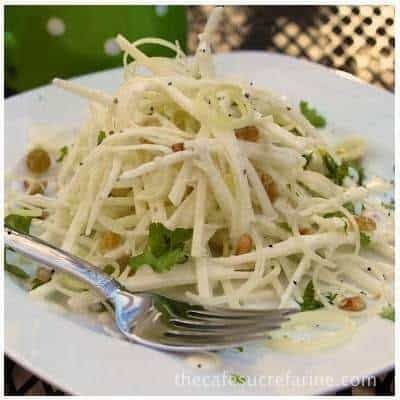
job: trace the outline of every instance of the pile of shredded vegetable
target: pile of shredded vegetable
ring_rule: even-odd
[[[115,39],[124,53],[124,83],[115,94],[110,94],[58,79],[53,84],[90,101],[90,116],[77,135],[60,144],[53,141],[33,142],[28,149],[24,175],[12,176],[25,190],[9,190],[6,211],[8,222],[22,224],[33,234],[92,263],[133,291],[162,290],[168,293],[181,293],[186,299],[205,305],[236,307],[266,303],[274,307],[299,306],[304,312],[322,308],[349,316],[376,313],[393,302],[391,284],[393,276],[394,242],[392,204],[383,203],[379,193],[387,190],[386,183],[375,178],[366,183],[361,163],[366,147],[361,137],[352,137],[337,145],[328,144],[324,130],[326,119],[304,101],[299,108],[290,105],[280,97],[251,83],[216,78],[210,43],[223,9],[214,9],[202,34],[194,57],[188,58],[178,45],[157,38],[145,38],[132,43],[120,35]],[[70,309],[104,311],[101,299],[80,282],[40,266],[35,276],[28,279],[32,295],[43,298],[55,291],[63,294]],[[166,47],[177,53],[175,58],[148,57],[139,48],[149,43]],[[145,76],[137,73],[144,68],[148,72]]]

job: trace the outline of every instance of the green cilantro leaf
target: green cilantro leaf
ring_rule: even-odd
[[[319,300],[315,299],[315,292],[313,284],[314,283],[310,280],[305,289],[303,296],[303,302],[301,303],[297,303],[301,306],[301,311],[309,311],[318,309],[324,307],[322,303]]]
[[[325,166],[327,170],[327,177],[332,180],[332,181],[338,185],[342,185],[343,181],[343,179],[347,176],[348,172],[348,170],[347,166],[343,166],[338,164],[335,160],[330,154],[326,152],[322,152],[321,156]]]
[[[292,230],[288,223],[286,222],[280,222],[276,224],[278,225],[278,226],[286,231],[291,233],[292,231]]]
[[[237,351],[240,352],[244,352],[244,347],[242,346],[238,346],[240,347],[236,347]]]
[[[56,162],[62,162],[64,158],[68,153],[68,147],[66,146],[64,146],[59,150],[60,154],[59,156],[56,160]]]
[[[351,170],[352,169],[356,170],[358,179],[357,180],[357,184],[361,186],[363,183],[365,176],[364,170],[359,161],[355,161],[349,162],[345,161],[340,164],[338,164],[332,156],[328,153],[322,150],[320,153],[324,164],[328,172],[326,176],[338,185],[342,185],[345,178],[352,175]]]
[[[342,185],[345,178],[352,175],[351,170],[352,169],[356,170],[358,179],[357,180],[357,185],[362,185],[365,177],[364,170],[359,162],[347,162],[345,161],[340,164],[338,164],[332,156],[328,153],[324,151],[321,151],[321,156],[325,166],[327,170],[327,174],[326,176],[338,185]]]
[[[324,117],[314,108],[309,107],[308,102],[304,101],[300,101],[300,110],[301,112],[304,116],[314,127],[321,128],[326,126],[326,121]]]
[[[244,384],[246,381],[246,377],[238,374],[232,374],[231,373],[230,378],[231,383],[236,384]]]
[[[147,246],[142,254],[130,258],[129,263],[130,267],[136,271],[143,265],[150,265],[154,271],[160,273],[170,270],[172,266],[185,262],[188,257],[188,253],[185,249],[185,242],[192,238],[193,229],[188,229],[178,228],[172,231],[167,228],[161,223],[151,223],[149,230],[149,234]]]
[[[344,165],[348,168],[347,169],[352,168],[357,171],[358,177],[357,183],[360,187],[363,183],[365,178],[365,174],[364,169],[361,164],[359,160],[354,160],[356,161],[351,161],[343,162],[342,165]]]
[[[47,282],[45,282],[37,278],[34,278],[31,283],[31,289],[29,290],[33,290]]]
[[[395,310],[393,306],[392,305],[388,305],[388,306],[383,307],[380,313],[379,314],[382,318],[387,319],[388,319],[394,322],[395,320]]]
[[[153,297],[154,301],[153,304],[156,309],[161,312],[164,317],[165,317],[167,321],[173,318],[179,317],[187,318],[187,312],[194,309],[197,310],[204,310],[204,308],[200,306],[196,305],[190,305],[187,303],[182,302],[154,294]]]
[[[109,264],[104,267],[103,272],[107,274],[107,275],[111,275],[115,270],[115,266],[114,268],[113,266]]]
[[[364,232],[360,232],[360,243],[363,248],[364,248],[368,247],[371,241],[370,237],[366,234]]]
[[[328,302],[332,305],[334,304],[334,300],[335,300],[338,294],[336,293],[329,292],[325,294],[325,296],[328,300]]]
[[[106,134],[105,131],[100,131],[97,138],[97,145],[100,145],[105,138],[106,138]]]
[[[9,214],[5,219],[5,226],[6,226],[20,232],[29,234],[30,225],[32,220],[32,217],[28,216],[23,216],[15,214]]]
[[[307,168],[309,165],[312,159],[312,157],[313,153],[311,152],[307,154],[302,154],[302,157],[305,158],[306,162],[304,166],[303,165],[303,169],[307,169]]]
[[[338,211],[335,212],[327,213],[322,216],[325,218],[334,218],[332,217],[342,218],[344,216],[342,212]]]
[[[395,209],[395,205],[394,200],[393,198],[389,203],[382,202],[382,206],[387,209],[389,210],[393,210]]]
[[[14,251],[11,249],[7,249],[5,246],[4,251],[4,269],[8,272],[21,279],[27,279],[30,277],[24,270],[17,266],[12,264],[7,263],[7,251]]]
[[[17,266],[12,264],[7,264],[9,263],[5,262],[5,270],[8,272],[21,279],[28,279],[29,277],[29,275],[22,269]]]
[[[346,208],[351,214],[355,215],[356,214],[355,209],[355,207],[353,203],[349,202],[345,203],[344,202],[343,207]]]

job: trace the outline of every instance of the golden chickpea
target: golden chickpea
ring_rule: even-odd
[[[312,229],[308,227],[300,227],[299,230],[300,235],[308,235],[313,233]]]
[[[259,132],[257,128],[253,126],[247,126],[249,127],[238,128],[240,129],[235,129],[235,135],[238,139],[247,141],[256,142],[258,141],[259,137]]]
[[[261,181],[266,191],[269,198],[272,203],[277,199],[279,193],[278,190],[278,186],[268,174],[262,173],[261,176]]]
[[[371,218],[364,216],[354,216],[355,219],[361,231],[366,231],[370,232],[375,230],[376,228],[376,222]]]
[[[44,149],[40,148],[35,148],[28,153],[26,157],[26,163],[27,167],[32,173],[39,174],[46,172],[49,168],[51,164],[50,156]]]
[[[24,180],[23,184],[25,189],[27,193],[31,195],[38,194],[43,194],[47,186],[47,181],[35,182]]]
[[[183,142],[178,142],[180,143],[176,143],[171,146],[172,151],[175,152],[183,151],[185,149],[184,144]]]
[[[103,233],[101,240],[101,249],[106,252],[114,249],[118,247],[121,243],[121,236],[118,234],[111,231],[107,231]]]
[[[112,197],[126,197],[130,191],[132,189],[128,188],[113,188],[110,193]]]
[[[246,234],[242,234],[239,239],[236,246],[236,255],[239,255],[247,253],[251,250],[252,246],[252,239],[250,235]]]
[[[50,280],[52,275],[52,271],[50,269],[43,267],[39,267],[36,272],[36,278],[42,282],[47,282]]]
[[[366,304],[364,300],[359,296],[356,296],[352,297],[346,298],[341,301],[339,305],[339,308],[349,311],[360,311],[366,308]]]

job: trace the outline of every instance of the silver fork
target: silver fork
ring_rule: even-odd
[[[183,352],[187,351],[214,350],[237,346],[250,341],[265,338],[270,330],[279,328],[283,322],[289,320],[288,316],[298,310],[294,309],[244,310],[215,307],[203,307],[178,301],[153,293],[131,293],[124,289],[120,283],[86,261],[65,252],[33,236],[18,232],[5,226],[5,245],[14,250],[44,265],[69,274],[85,282],[106,300],[114,310],[116,326],[127,339],[156,349]]]

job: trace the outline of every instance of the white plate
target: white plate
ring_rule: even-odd
[[[194,368],[179,355],[163,353],[108,336],[98,328],[68,314],[58,314],[43,303],[33,301],[6,275],[5,284],[5,348],[8,355],[34,373],[70,393],[91,395],[176,394],[304,394],[334,391],[352,382],[357,384],[357,378],[383,372],[394,365],[394,325],[389,321],[376,317],[361,327],[351,342],[341,347],[312,356],[283,354],[268,349],[262,344],[247,346],[244,352],[229,350],[221,353],[221,363],[216,369]],[[218,72],[242,77],[286,95],[296,107],[300,99],[307,100],[326,116],[329,124],[336,134],[357,133],[364,135],[369,141],[368,162],[369,170],[391,179],[393,172],[394,99],[392,94],[360,82],[341,73],[307,62],[280,55],[251,52],[217,55]],[[46,123],[77,127],[85,119],[87,103],[54,87],[44,87],[6,100],[5,119],[6,165],[10,166],[23,155],[27,130],[32,124]],[[248,379],[249,384],[223,385],[223,379],[213,385],[210,378],[205,378],[204,384],[179,385],[183,373],[188,376],[222,376],[224,372],[259,378],[259,385],[250,385],[254,378]],[[122,79],[121,69],[92,74],[76,80],[81,83],[109,91],[115,90]]]

